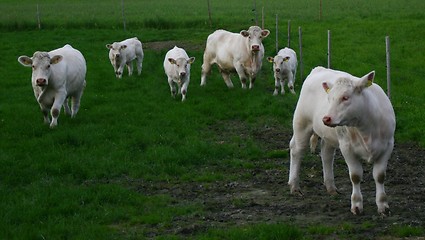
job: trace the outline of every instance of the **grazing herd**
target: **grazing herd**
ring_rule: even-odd
[[[396,120],[393,107],[381,87],[373,82],[375,75],[373,71],[360,78],[345,72],[316,67],[311,72],[303,83],[293,118],[293,135],[290,141],[290,166],[288,183],[292,194],[302,194],[299,185],[299,175],[301,159],[309,144],[312,149],[320,137],[321,141],[321,155],[324,181],[327,191],[332,194],[338,193],[334,182],[333,165],[335,150],[339,148],[347,164],[352,185],[351,212],[356,215],[361,214],[363,210],[363,199],[360,189],[363,173],[362,160],[373,164],[373,176],[376,186],[376,203],[379,214],[386,215],[390,209],[384,187],[387,164],[393,149]],[[62,105],[66,113],[75,118],[85,86],[86,64],[84,57],[79,51],[68,45],[48,52],[35,52],[32,57],[22,56],[18,58],[19,63],[27,67],[32,67],[32,83],[34,94],[44,116],[44,122],[52,128],[56,126]],[[205,85],[213,64],[217,65],[225,83],[230,88],[234,87],[229,74],[236,72],[244,89],[249,81],[249,88],[253,87],[257,74],[261,68],[264,55],[262,40],[269,35],[271,31],[252,25],[248,30],[243,30],[239,33],[234,33],[223,30],[218,30],[208,36],[204,53],[201,75],[201,86]],[[182,101],[185,101],[189,85],[191,64],[195,61],[195,57],[189,57],[185,50],[176,46],[166,53],[163,65],[172,96],[182,94]],[[133,61],[137,62],[138,75],[141,74],[144,55],[141,42],[135,37],[126,40],[105,45],[109,52],[109,58],[117,78],[121,78],[126,65],[130,76],[133,71]],[[292,49],[286,48],[280,50],[276,56],[267,58],[273,65],[275,88],[273,95],[283,94],[285,80],[291,93],[295,95],[294,84],[297,66],[297,55]]]

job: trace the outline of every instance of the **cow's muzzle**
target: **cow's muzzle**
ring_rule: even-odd
[[[43,86],[47,85],[47,80],[44,78],[40,78],[36,79],[36,85],[39,86]]]
[[[252,45],[251,49],[252,47],[252,51],[256,51],[254,52],[260,51],[260,45]]]

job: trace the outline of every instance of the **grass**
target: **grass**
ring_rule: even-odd
[[[40,5],[42,29],[37,30],[36,7],[32,0],[19,1],[4,0],[0,5],[3,13],[0,17],[1,38],[0,73],[3,83],[0,94],[0,239],[102,239],[135,238],[144,234],[143,224],[163,226],[170,224],[172,216],[182,216],[203,211],[202,207],[194,205],[174,206],[172,197],[166,194],[153,196],[135,191],[127,182],[136,179],[155,182],[168,181],[199,181],[205,183],[236,178],[225,174],[225,168],[251,168],[250,159],[265,157],[287,159],[288,153],[284,150],[267,151],[252,137],[240,135],[235,123],[243,123],[243,128],[251,132],[266,125],[280,125],[289,130],[297,97],[289,95],[272,98],[273,82],[270,65],[266,62],[254,89],[247,91],[241,90],[237,78],[233,77],[235,89],[227,89],[216,69],[203,89],[199,85],[203,43],[208,35],[215,27],[238,31],[252,24],[255,16],[250,5],[235,1],[223,3],[217,0],[211,0],[213,27],[209,27],[206,4],[202,1],[160,1],[131,1],[125,1],[127,31],[122,30],[121,5],[116,1],[43,1]],[[332,29],[333,67],[362,76],[375,68],[378,84],[385,86],[385,52],[384,37],[390,34],[392,50],[392,100],[397,116],[396,141],[413,142],[425,147],[423,96],[423,77],[425,73],[421,65],[424,50],[425,21],[423,17],[424,1],[414,0],[402,4],[398,1],[353,1],[324,2],[323,20],[318,22],[318,7],[315,1],[278,1],[257,1],[259,6],[264,3],[267,16],[265,24],[273,33],[265,41],[266,55],[274,55],[274,16],[277,12],[282,19],[291,19],[293,48],[298,49],[297,26],[303,26],[304,77],[316,65],[326,65],[326,30]],[[42,123],[42,117],[33,95],[29,81],[30,69],[24,68],[15,61],[19,55],[30,55],[37,50],[49,50],[63,46],[67,42],[83,52],[88,65],[87,85],[79,114],[73,119],[60,115],[58,128],[52,130]],[[143,74],[116,80],[108,60],[105,44],[124,39],[130,36],[137,36],[144,42],[176,40],[202,47],[188,49],[189,55],[196,57],[186,103],[171,98],[161,64],[166,50],[146,49]],[[199,235],[199,239],[237,239],[241,236],[254,239],[301,239],[304,233],[324,235],[333,234],[334,226],[312,228],[304,230],[283,223],[274,225],[263,224],[246,227],[242,226],[221,230],[209,230]],[[417,236],[424,233],[415,228],[395,229],[400,237]],[[228,133],[225,137],[217,135],[214,127]],[[286,31],[285,21],[281,20],[280,34]],[[208,171],[211,166],[220,166],[216,172]],[[295,91],[300,90],[301,82],[298,78]],[[337,230],[343,234],[351,234],[350,230]]]

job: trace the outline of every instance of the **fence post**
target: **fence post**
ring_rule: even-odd
[[[302,30],[300,26],[299,27],[299,56],[300,62],[299,60],[300,74],[300,81],[303,82],[303,62],[302,45]]]
[[[389,36],[386,36],[385,41],[386,39],[386,58],[387,76],[387,95],[390,100],[391,98],[391,92],[390,87],[391,83],[390,70],[390,40]]]
[[[327,54],[328,60],[328,68],[331,68],[331,32],[332,31],[328,30],[328,50]]]
[[[37,2],[37,17],[38,29],[41,30],[41,23],[40,16],[39,5]]]
[[[279,50],[278,45],[278,14],[276,14],[276,43],[275,41],[276,47],[276,54]]]
[[[209,24],[211,28],[212,26],[212,20],[211,13],[210,0],[207,0],[208,12],[209,20]]]
[[[289,49],[290,47],[290,34],[291,26],[291,22],[292,21],[288,20],[288,26],[287,41],[287,45]]]
[[[124,11],[124,0],[121,1],[122,12],[123,26],[125,32],[126,30],[126,23]]]

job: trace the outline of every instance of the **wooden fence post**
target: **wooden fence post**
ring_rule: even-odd
[[[331,32],[332,31],[328,30],[328,50],[327,54],[328,62],[328,68],[331,68]]]
[[[278,45],[278,14],[276,14],[276,43],[275,41],[276,47],[276,54],[279,50]]]
[[[303,62],[302,45],[302,30],[300,26],[299,27],[299,57],[300,61],[299,59],[300,76],[300,81],[303,82]]]
[[[208,12],[209,20],[209,24],[211,28],[212,26],[212,20],[211,13],[210,0],[207,0]]]
[[[391,88],[390,90],[391,85],[390,68],[390,40],[389,36],[386,36],[385,41],[386,39],[386,59],[387,77],[387,95],[390,100],[391,98]]]
[[[122,12],[123,26],[125,32],[126,30],[126,23],[124,11],[124,0],[121,1]]]
[[[288,25],[287,40],[287,47],[290,48],[290,34],[291,26],[291,22],[292,21],[288,20]]]
[[[37,2],[37,17],[38,29],[41,30],[41,23],[40,16],[39,5]]]

